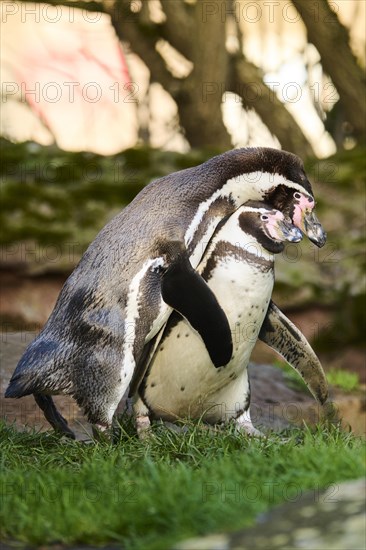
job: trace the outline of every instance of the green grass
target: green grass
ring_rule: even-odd
[[[338,387],[346,391],[352,391],[360,389],[359,377],[357,373],[348,371],[342,369],[338,369],[332,368],[327,373],[327,379],[330,384]]]
[[[154,437],[147,441],[140,441],[133,437],[130,425],[125,423],[117,444],[83,444],[72,441],[64,441],[49,433],[20,433],[5,424],[1,429],[1,505],[0,520],[2,541],[16,540],[35,545],[56,542],[67,544],[100,544],[113,542],[126,549],[163,550],[182,539],[219,530],[233,530],[253,523],[257,515],[278,503],[286,501],[294,502],[308,489],[320,489],[342,481],[361,477],[365,472],[365,446],[363,441],[332,426],[319,428],[312,432],[308,429],[291,431],[288,442],[284,444],[279,436],[258,440],[251,440],[229,428],[219,432],[204,431],[199,425],[188,425],[187,432],[178,434],[160,426],[154,427]]]
[[[326,377],[329,384],[341,389],[346,392],[360,389],[360,384],[359,377],[357,373],[341,369],[331,368],[326,373]],[[272,363],[277,367],[280,368],[283,372],[286,383],[289,387],[297,391],[310,394],[308,387],[299,375],[287,362],[280,360],[276,360]]]

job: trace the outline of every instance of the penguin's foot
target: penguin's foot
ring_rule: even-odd
[[[141,441],[152,436],[150,417],[149,416],[149,410],[145,404],[140,397],[136,394],[135,399],[133,406],[133,412],[135,419],[135,425],[138,437]]]
[[[138,438],[142,440],[149,438],[152,435],[150,419],[148,415],[137,415],[135,418],[136,427]]]
[[[242,422],[235,422],[236,427],[240,430],[240,431],[245,433],[251,437],[266,437],[266,435],[262,432],[253,426],[253,424],[249,424]]]
[[[236,423],[237,428],[242,432],[250,436],[250,437],[254,437],[263,438],[267,436],[262,432],[253,426],[245,425],[240,423]]]
[[[95,442],[104,443],[110,443],[111,441],[111,431],[110,426],[103,424],[93,424],[92,427],[92,431],[93,437]]]
[[[256,428],[254,426],[251,420],[250,414],[249,410],[244,412],[240,416],[235,419],[235,424],[238,429],[242,432],[252,437],[266,437],[265,434]]]
[[[173,432],[178,433],[184,433],[188,432],[188,428],[189,429],[187,425],[180,425],[173,422],[167,421],[161,421],[161,423],[164,427],[165,428]]]

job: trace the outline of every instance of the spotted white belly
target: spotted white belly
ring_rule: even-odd
[[[181,417],[202,418],[209,422],[225,421],[235,416],[245,408],[249,390],[247,375],[247,366],[267,310],[273,287],[273,269],[261,270],[260,265],[243,262],[231,256],[218,259],[209,279],[208,284],[226,313],[231,328],[233,343],[233,355],[231,360],[225,367],[215,368],[201,338],[185,319],[181,319],[166,335],[161,341],[149,369],[145,383],[144,400],[155,415],[166,420],[174,420]]]

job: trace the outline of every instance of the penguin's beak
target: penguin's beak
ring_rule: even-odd
[[[293,195],[295,200],[294,205],[294,209],[292,215],[292,222],[303,231],[313,243],[320,247],[324,246],[326,239],[326,234],[314,212],[315,203],[314,198],[308,195],[295,191]]]
[[[283,220],[279,220],[277,224],[279,230],[282,234],[283,238],[280,240],[286,240],[290,242],[300,242],[302,239],[302,231],[291,223],[287,221]]]
[[[314,212],[309,210],[305,210],[303,214],[303,227],[301,228],[303,231],[314,244],[320,248],[326,243],[327,235]]]

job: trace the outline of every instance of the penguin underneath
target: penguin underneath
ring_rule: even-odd
[[[315,203],[311,187],[300,159],[291,153],[269,148],[244,148],[230,151],[212,158],[199,166],[183,170],[155,180],[145,187],[126,208],[106,225],[91,244],[62,289],[54,309],[44,328],[26,350],[17,366],[4,396],[15,399],[32,393],[52,427],[72,437],[72,433],[54,405],[51,395],[61,393],[73,396],[91,423],[101,430],[110,427],[117,405],[129,386],[137,365],[145,352],[145,348],[165,324],[174,309],[183,315],[200,335],[216,368],[229,362],[233,349],[229,324],[222,309],[205,281],[195,270],[211,237],[220,221],[249,200],[264,200],[290,217],[315,244],[322,246],[325,242],[325,234],[314,213]]]
[[[139,434],[149,426],[148,416],[170,421],[183,418],[202,419],[210,425],[235,420],[236,425],[252,436],[260,433],[252,424],[250,416],[250,389],[247,368],[252,351],[259,335],[269,307],[273,309],[271,298],[274,282],[274,255],[284,250],[284,241],[299,242],[302,237],[301,232],[286,221],[282,213],[269,207],[263,203],[250,202],[240,208],[217,228],[197,269],[215,295],[224,310],[229,323],[233,341],[233,354],[228,364],[223,368],[215,368],[200,337],[183,317],[176,313],[172,314],[158,342],[144,378],[138,389],[134,410]],[[290,352],[293,356],[292,365],[303,378],[316,398],[323,403],[327,396],[327,384],[321,365],[304,337],[292,324],[289,330],[293,330],[296,337],[300,334],[299,356],[306,350],[306,356],[300,365],[294,349]]]

